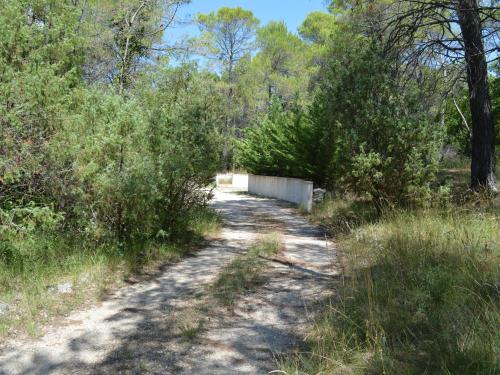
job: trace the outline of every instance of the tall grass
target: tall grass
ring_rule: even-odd
[[[496,211],[451,208],[446,210],[406,211],[387,212],[377,221],[360,220],[360,225],[339,238],[338,246],[343,252],[348,275],[344,284],[338,286],[338,296],[329,302],[315,323],[308,337],[309,351],[291,360],[282,367],[289,374],[498,374],[500,370],[500,283],[500,221]],[[332,215],[344,217],[345,213],[333,210]]]
[[[189,221],[188,229],[183,237],[173,241],[162,240],[132,243],[122,246],[112,242],[97,243],[84,238],[52,233],[34,233],[28,237],[21,237],[13,243],[9,243],[13,255],[0,261],[0,301],[10,306],[7,313],[0,316],[0,337],[12,334],[27,333],[34,336],[40,333],[40,327],[55,317],[66,314],[79,305],[94,302],[109,290],[123,285],[126,279],[162,264],[179,260],[186,254],[203,243],[205,237],[215,236],[222,222],[216,212],[206,209],[201,209],[193,214]],[[53,287],[63,283],[70,283],[72,287],[71,293],[63,294],[52,291]]]
[[[313,223],[326,229],[330,236],[335,237],[342,235],[349,234],[355,229],[363,225],[378,221],[382,214],[382,211],[378,209],[368,201],[357,200],[352,197],[348,196],[343,199],[327,199],[322,202],[315,204],[309,218]]]

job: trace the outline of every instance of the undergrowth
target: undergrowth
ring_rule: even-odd
[[[200,209],[190,218],[188,228],[182,237],[172,240],[159,238],[154,241],[139,241],[122,246],[114,242],[99,243],[75,236],[47,233],[34,233],[28,237],[9,243],[12,255],[7,259],[0,260],[0,302],[8,305],[8,311],[0,315],[0,337],[21,332],[35,336],[40,333],[39,328],[54,318],[68,313],[80,305],[97,301],[110,290],[120,286],[130,277],[154,270],[158,265],[177,261],[197,247],[204,243],[206,237],[215,236],[220,227],[221,221],[217,213],[208,209]],[[71,284],[71,292],[63,294],[53,291],[57,286],[65,283]]]

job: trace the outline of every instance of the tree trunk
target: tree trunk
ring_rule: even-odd
[[[482,37],[482,27],[477,0],[457,0],[457,9],[465,50],[470,101],[470,106],[472,117],[472,152],[471,175],[471,187],[476,190],[485,189],[497,192],[495,172],[495,136],[493,116],[489,92],[487,64]]]

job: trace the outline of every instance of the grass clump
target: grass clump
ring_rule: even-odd
[[[339,290],[338,297],[329,303],[315,323],[308,337],[310,352],[296,357],[283,367],[287,374],[499,374],[500,336],[497,331],[500,324],[500,221],[495,212],[451,208],[445,211],[392,211],[373,223],[362,226],[339,239],[339,247],[343,252],[349,276]]]
[[[184,327],[181,333],[181,336],[184,341],[193,341],[199,334],[203,328],[203,321],[199,321],[196,325],[192,326],[188,326]]]
[[[210,306],[203,298],[195,304],[186,307],[173,314],[174,326],[183,342],[192,342],[203,332]]]
[[[371,201],[348,199],[325,199],[325,200],[313,206],[313,210],[308,218],[315,224],[324,227],[330,236],[337,236],[351,233],[353,230],[362,225],[377,221],[381,215],[381,211],[376,208]]]
[[[215,211],[210,209],[203,208],[195,211],[195,214],[191,215],[188,233],[193,234],[201,238],[214,237],[218,234],[222,226],[222,219],[220,215]]]
[[[247,254],[238,257],[228,264],[211,286],[211,291],[215,298],[221,303],[226,306],[233,306],[235,301],[236,297],[253,288],[262,280],[261,275],[266,265],[266,260],[262,258],[277,254],[281,249],[282,245],[279,236],[275,234],[264,235],[254,246],[252,246]]]

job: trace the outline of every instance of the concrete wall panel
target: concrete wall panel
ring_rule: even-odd
[[[226,186],[237,189],[248,190],[248,181],[249,177],[248,174],[218,174],[216,177],[216,182],[217,186]]]
[[[268,176],[250,175],[248,177],[248,191],[253,194],[261,195],[275,198],[294,203],[299,205],[309,212],[312,210],[313,186],[312,182],[294,178],[289,178]]]

